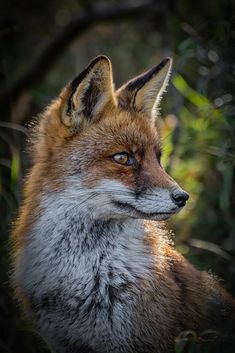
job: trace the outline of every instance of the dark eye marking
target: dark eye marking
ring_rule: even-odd
[[[156,157],[159,163],[160,165],[161,163],[162,151],[161,150],[157,150],[156,153]]]
[[[126,166],[133,166],[137,165],[137,162],[134,156],[133,155],[126,152],[119,152],[121,153],[117,153],[112,156],[112,160],[116,163]]]

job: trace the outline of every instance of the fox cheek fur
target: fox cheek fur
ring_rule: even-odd
[[[40,117],[33,134],[32,157],[32,167],[25,182],[24,197],[12,235],[13,274],[12,279],[17,295],[26,313],[34,322],[39,332],[57,353],[146,353],[168,353],[174,351],[174,340],[182,330],[193,330],[200,332],[207,329],[221,329],[220,324],[228,325],[234,329],[235,304],[233,299],[210,274],[198,271],[173,249],[169,236],[154,221],[162,220],[181,210],[189,197],[163,169],[160,164],[161,147],[159,133],[155,123],[159,102],[168,82],[172,63],[170,58],[165,59],[157,66],[132,80],[115,92],[113,86],[111,63],[107,57],[99,56],[93,60],[85,70],[63,89],[58,99],[53,102]]]

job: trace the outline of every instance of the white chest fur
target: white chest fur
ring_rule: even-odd
[[[126,289],[129,286],[135,286],[136,281],[150,276],[149,269],[153,262],[143,241],[144,234],[143,221],[131,219],[116,219],[106,220],[93,218],[94,213],[89,213],[89,209],[81,209],[70,203],[66,204],[64,198],[56,196],[44,200],[43,207],[44,211],[37,223],[32,230],[28,244],[21,256],[15,277],[16,282],[22,287],[38,310],[37,323],[43,335],[53,342],[58,341],[58,346],[63,347],[61,339],[74,342],[79,336],[80,341],[91,342],[92,346],[102,345],[105,336],[109,340],[112,334],[113,324],[115,327],[117,346],[121,341],[129,340],[131,333],[131,312],[135,300]],[[116,346],[112,336],[112,349]]]

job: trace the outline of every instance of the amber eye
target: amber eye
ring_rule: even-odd
[[[112,156],[113,159],[116,163],[127,166],[132,166],[136,164],[136,159],[131,155],[125,152],[121,152],[123,153],[118,153]]]

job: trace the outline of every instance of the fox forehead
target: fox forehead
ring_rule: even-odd
[[[89,153],[90,150],[93,153],[106,154],[106,153],[110,154],[119,152],[142,153],[151,147],[156,150],[156,152],[161,150],[161,145],[159,132],[157,128],[153,123],[148,121],[138,113],[123,111],[120,109],[106,114],[106,116],[100,123],[94,124],[83,132],[72,138],[70,145],[70,152],[78,150],[84,153]]]

